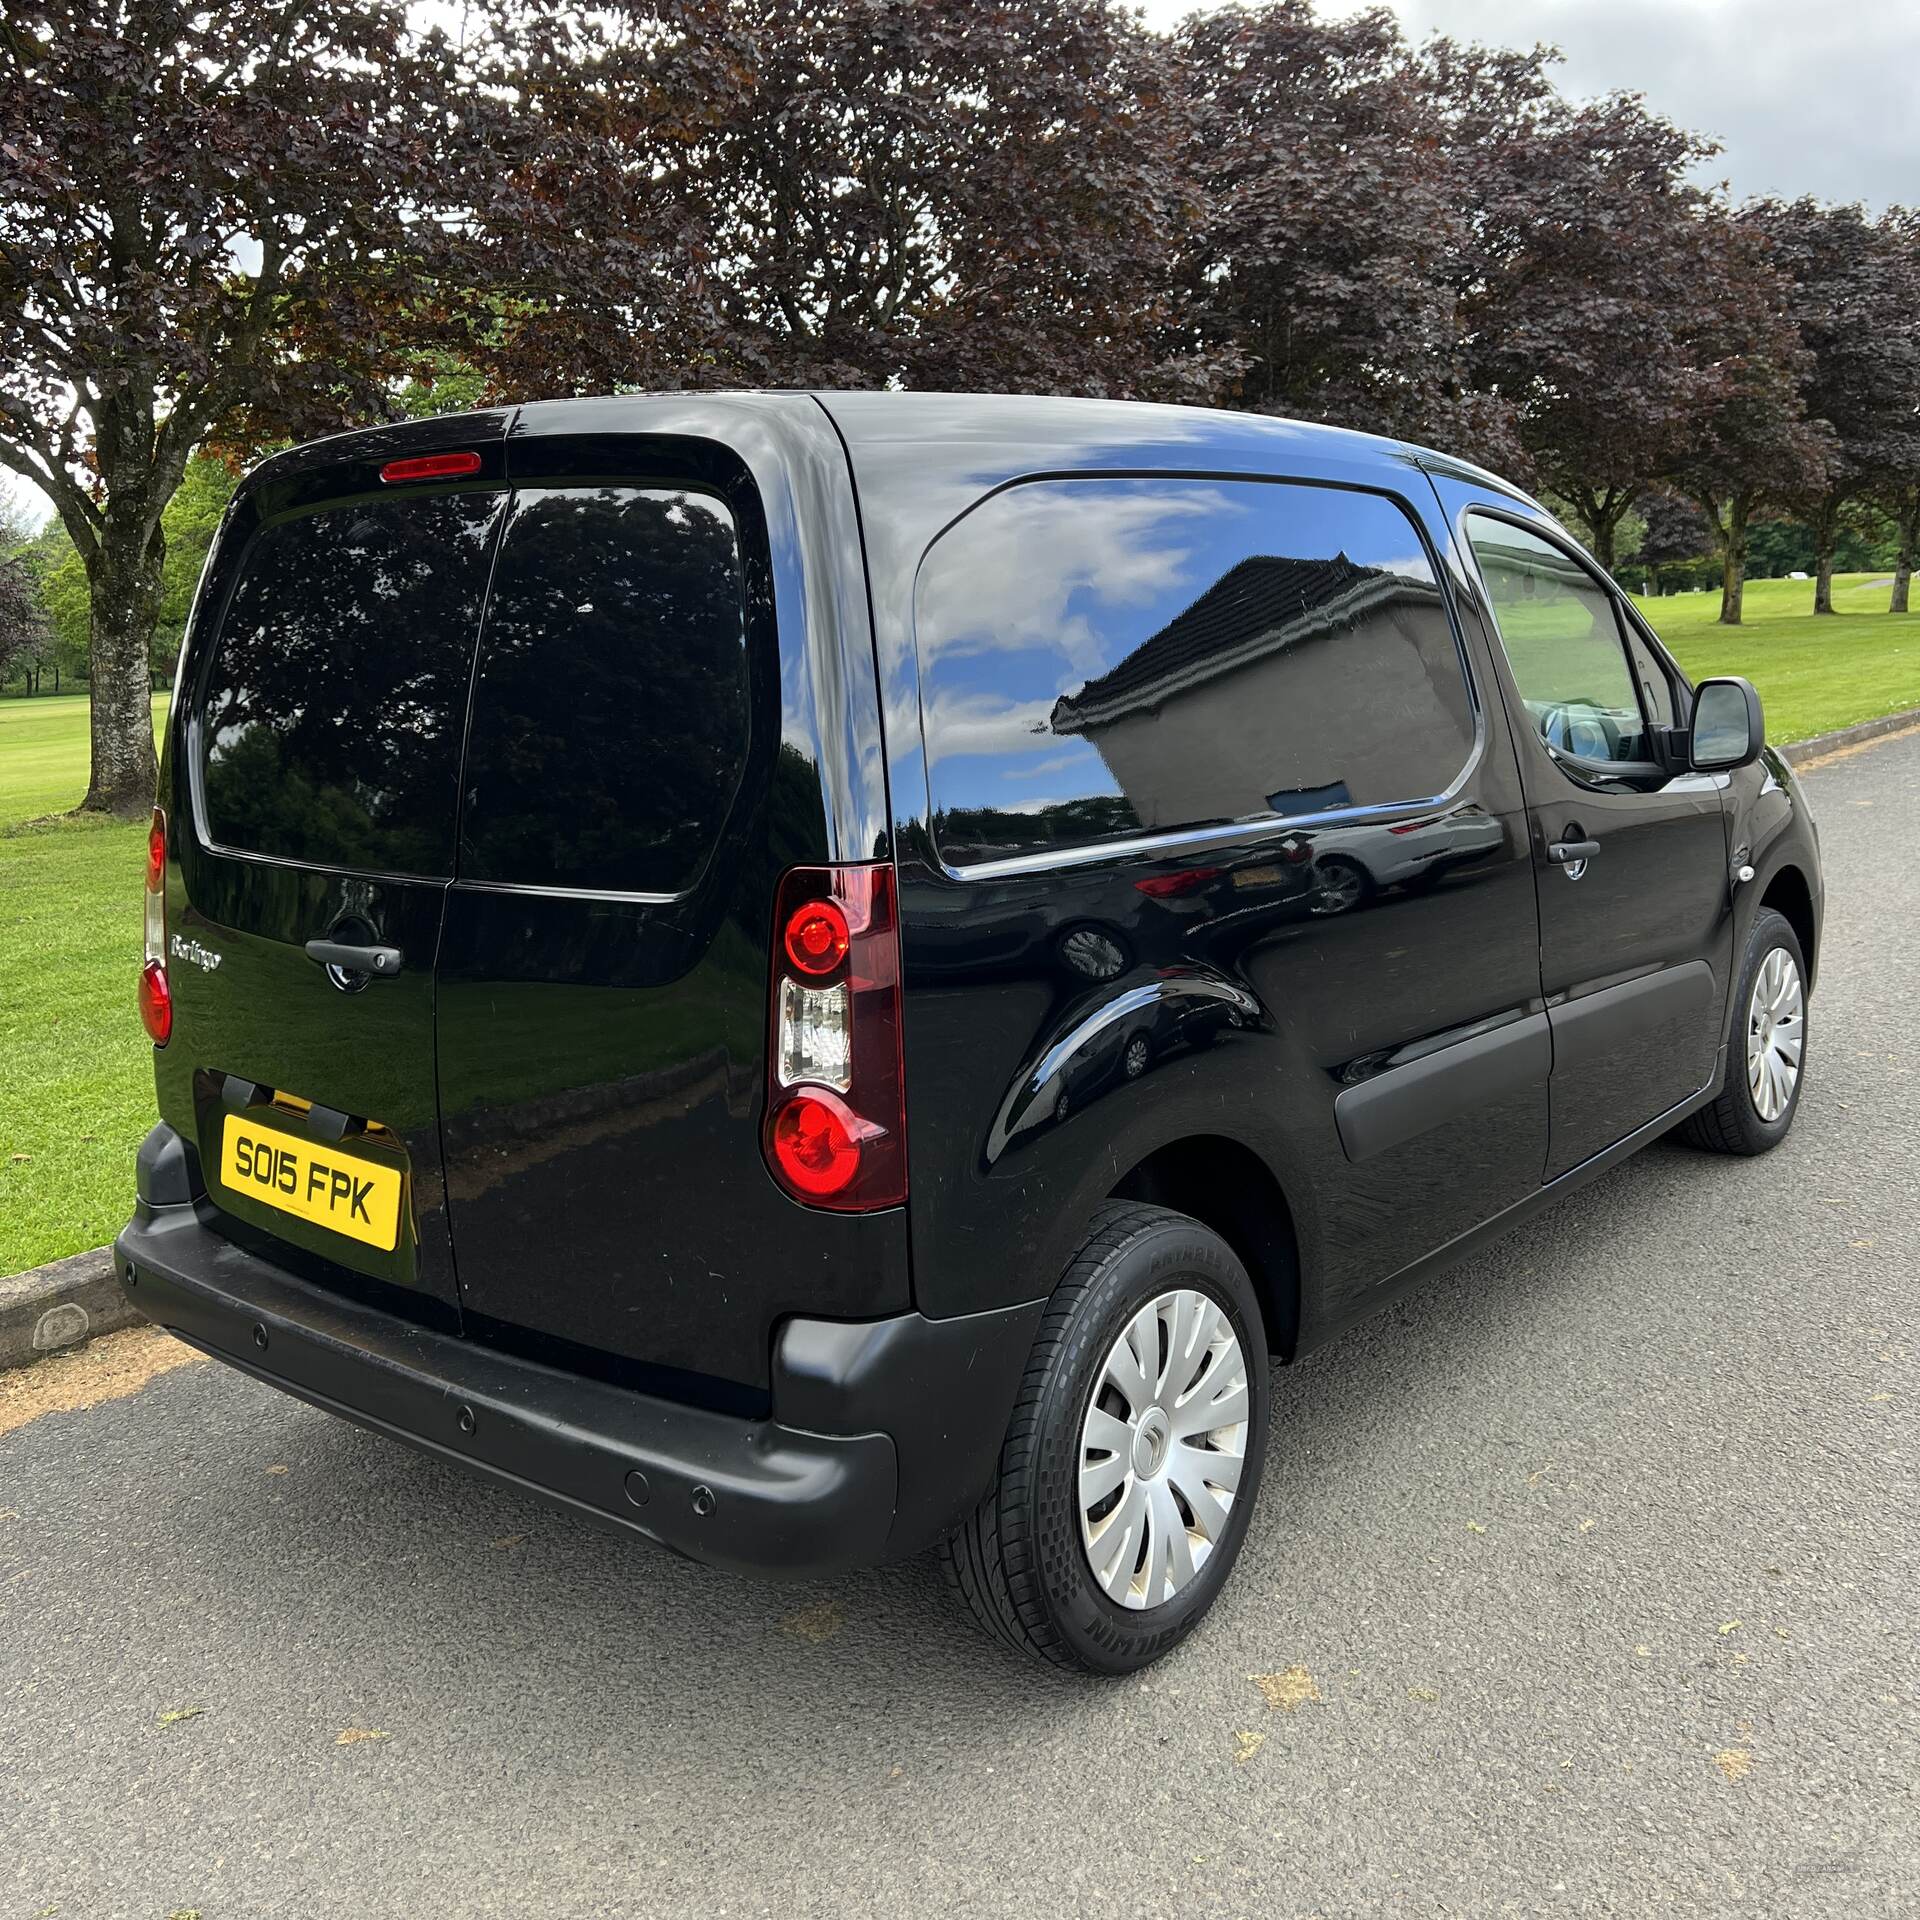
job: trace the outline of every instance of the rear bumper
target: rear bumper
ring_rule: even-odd
[[[708,1564],[760,1575],[807,1578],[912,1554],[943,1536],[972,1508],[990,1479],[1043,1303],[943,1322],[908,1314],[872,1323],[788,1320],[775,1338],[772,1416],[756,1421],[697,1408],[574,1375],[423,1328],[302,1282],[213,1232],[194,1202],[157,1205],[144,1200],[116,1243],[117,1271],[132,1303],[157,1324],[224,1362],[326,1410]]]

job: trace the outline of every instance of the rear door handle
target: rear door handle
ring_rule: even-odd
[[[337,968],[343,972],[385,977],[400,972],[403,962],[402,950],[394,947],[375,945],[358,945],[323,939],[314,939],[305,943],[304,951],[309,959],[322,966]]]
[[[1601,850],[1600,842],[1593,840],[1585,839],[1550,843],[1546,850],[1550,863],[1567,864],[1596,857]]]

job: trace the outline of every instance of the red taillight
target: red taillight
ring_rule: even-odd
[[[786,924],[782,940],[789,963],[799,972],[812,977],[823,977],[835,971],[850,947],[850,933],[844,913],[834,901],[810,901],[797,908]]]
[[[859,1172],[862,1151],[861,1124],[840,1100],[820,1089],[793,1094],[775,1113],[770,1135],[777,1169],[792,1190],[808,1199],[825,1199],[841,1192]]]
[[[143,965],[138,996],[142,1023],[154,1045],[164,1047],[170,1038],[172,1019],[171,995],[165,968],[161,961],[149,960]]]
[[[483,464],[479,452],[468,450],[397,459],[382,465],[379,477],[383,483],[399,483],[439,478],[458,477],[477,473]]]
[[[1150,897],[1159,898],[1179,896],[1196,890],[1218,877],[1221,870],[1212,866],[1186,870],[1139,880],[1134,883],[1137,890]]]
[[[904,1089],[902,1072],[899,929],[893,869],[887,864],[790,869],[781,879],[775,905],[770,1021],[769,1094],[764,1146],[769,1167],[785,1192],[806,1204],[842,1211],[864,1211],[902,1205],[906,1194]]]
[[[138,998],[143,1025],[156,1046],[165,1046],[170,1036],[172,1016],[170,989],[166,971],[165,930],[165,874],[167,854],[166,822],[164,812],[156,806],[151,817],[146,861],[144,895],[144,956]]]

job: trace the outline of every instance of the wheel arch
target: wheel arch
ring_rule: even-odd
[[[1810,987],[1816,974],[1818,927],[1811,888],[1806,876],[1797,864],[1781,865],[1768,880],[1759,902],[1760,908],[1771,908],[1780,913],[1793,928],[1801,947]]]
[[[1137,1162],[1112,1188],[1109,1198],[1143,1201],[1191,1216],[1223,1238],[1247,1268],[1262,1306],[1269,1352],[1289,1361],[1297,1348],[1301,1302],[1299,1249],[1293,1211],[1281,1184],[1261,1157],[1241,1141],[1218,1135],[1190,1135],[1163,1144]]]

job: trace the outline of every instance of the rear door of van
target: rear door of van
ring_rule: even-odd
[[[419,429],[341,438],[272,462],[240,496],[203,585],[178,687],[163,790],[169,853],[177,871],[164,931],[174,1030],[155,1058],[162,1116],[195,1145],[215,1220],[232,1239],[313,1280],[441,1326],[459,1325],[440,1150],[434,1059],[434,969],[455,857],[459,768],[474,649],[506,503],[503,442],[505,414],[462,422],[460,452],[448,462]]]
[[[529,1359],[740,1412],[766,1403],[777,1325],[788,1313],[859,1319],[907,1306],[904,1214],[840,1215],[799,1205],[776,1187],[764,1159],[772,926],[779,875],[789,867],[874,854],[873,829],[844,845],[842,819],[879,816],[822,798],[877,774],[878,749],[839,752],[842,730],[878,728],[859,552],[844,454],[811,402],[776,398],[548,403],[523,409],[510,438],[511,495],[478,652],[437,994],[439,1076],[452,1234],[468,1334]],[[634,423],[640,431],[585,431],[581,422]]]

